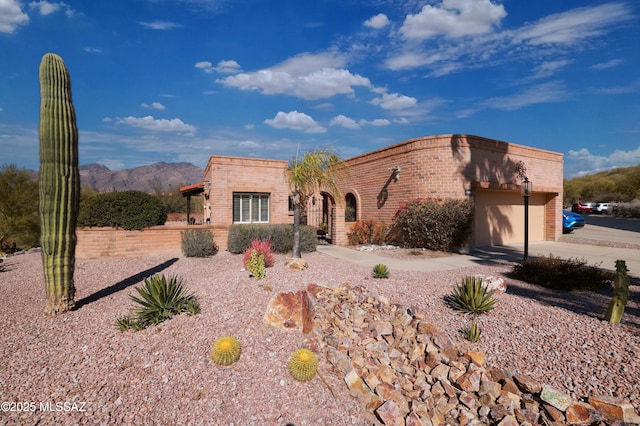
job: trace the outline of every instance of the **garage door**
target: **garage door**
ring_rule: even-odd
[[[485,246],[515,244],[524,242],[524,200],[519,192],[510,191],[475,190],[475,211],[473,233],[474,245],[478,247]],[[529,198],[529,242],[545,240],[545,194],[535,194]]]

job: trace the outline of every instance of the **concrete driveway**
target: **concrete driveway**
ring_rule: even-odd
[[[630,275],[640,277],[640,220],[632,219],[621,219],[590,215],[586,217],[586,226],[563,236],[563,242],[549,242],[543,241],[529,243],[529,257],[553,255],[564,259],[576,258],[585,260],[590,265],[595,265],[604,269],[615,270],[615,260],[625,260]],[[481,248],[476,252],[470,253],[482,258],[497,257],[507,260],[522,260],[524,251],[524,243],[515,245]],[[608,245],[627,246],[625,248],[606,246]]]
[[[640,232],[627,229],[636,226],[640,227],[640,221],[612,222],[606,226],[593,224],[596,220],[587,219],[587,226],[565,236],[565,242],[552,242],[542,241],[529,243],[529,257],[546,256],[584,260],[590,265],[610,270],[615,270],[615,260],[625,260],[631,276],[640,277]],[[382,263],[393,269],[413,271],[426,271],[449,270],[480,264],[490,264],[518,262],[524,258],[524,243],[514,245],[476,248],[469,254],[438,258],[424,258],[413,260],[401,260],[388,258],[376,255],[375,252],[363,252],[344,247],[329,245],[319,245],[317,251],[365,266],[372,267],[378,263]],[[628,248],[611,247],[604,244],[625,245]]]

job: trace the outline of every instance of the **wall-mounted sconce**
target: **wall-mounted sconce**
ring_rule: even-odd
[[[398,181],[400,176],[401,166],[399,165],[397,165],[393,167],[388,169],[389,171],[393,172],[393,177],[395,181]]]
[[[465,195],[468,196],[472,196],[473,194],[473,193],[472,189],[465,189]]]
[[[380,193],[380,198],[383,203],[387,201],[388,197],[388,192],[387,188],[383,188],[381,192]]]

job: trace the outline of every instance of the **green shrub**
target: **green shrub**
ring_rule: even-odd
[[[163,203],[156,197],[140,191],[125,191],[119,192],[98,193],[84,198],[81,202],[78,223],[78,227],[118,227],[128,230],[135,229],[139,230],[151,226],[162,225],[166,222],[167,216]]]
[[[228,251],[235,254],[239,254],[245,252],[250,247],[253,240],[269,240],[272,246],[273,252],[280,253],[284,253],[291,252],[293,247],[293,225],[282,224],[276,225],[253,225],[238,224],[230,226],[229,230],[227,244]],[[316,250],[317,244],[317,234],[314,226],[300,226],[300,237],[301,251],[308,252],[312,252]]]
[[[373,278],[381,279],[385,279],[389,277],[390,274],[387,266],[383,264],[376,264],[373,269]]]
[[[245,267],[252,275],[255,280],[263,279],[266,275],[265,268],[265,259],[264,255],[260,254],[256,250],[252,250],[249,260],[245,263]]]
[[[388,230],[385,225],[371,220],[357,220],[353,226],[350,233],[348,233],[348,240],[350,245],[369,244],[382,244],[386,243],[386,237]]]
[[[419,247],[433,250],[454,251],[466,245],[471,235],[471,227],[473,216],[473,207],[470,201],[449,199],[442,201],[428,199],[430,200],[415,200],[400,208],[396,213],[393,226],[394,232],[398,234],[401,243],[407,247]]]
[[[168,281],[164,275],[156,275],[144,280],[143,288],[136,287],[139,297],[130,294],[131,299],[139,305],[131,310],[131,315],[122,317],[117,319],[117,324],[121,332],[130,329],[139,330],[152,325],[156,325],[171,318],[175,315],[185,312],[193,316],[201,311],[196,295],[187,293],[182,281],[175,276],[171,276]]]
[[[214,241],[212,231],[205,229],[188,229],[182,232],[181,239],[182,252],[187,257],[209,257],[217,253],[218,249]]]
[[[11,253],[23,249],[39,246],[40,242],[39,199],[39,189],[38,182],[26,169],[19,169],[14,165],[0,165],[0,251]]]
[[[491,310],[495,307],[496,299],[493,298],[493,292],[488,292],[486,287],[483,283],[482,277],[467,276],[462,279],[461,283],[456,287],[451,295],[446,296],[445,300],[452,309],[461,311],[467,313],[477,314],[487,312]]]
[[[591,266],[587,265],[585,260],[571,259],[565,260],[558,257],[548,256],[550,257],[543,256],[536,258],[532,258],[525,260],[521,263],[514,265],[511,274],[513,278],[530,283],[540,285],[547,288],[558,290],[598,290],[610,286],[614,275],[595,266]]]

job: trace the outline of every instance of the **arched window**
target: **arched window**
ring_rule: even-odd
[[[346,205],[345,206],[345,222],[355,222],[357,219],[357,207],[356,198],[353,193],[348,193],[345,198]]]

